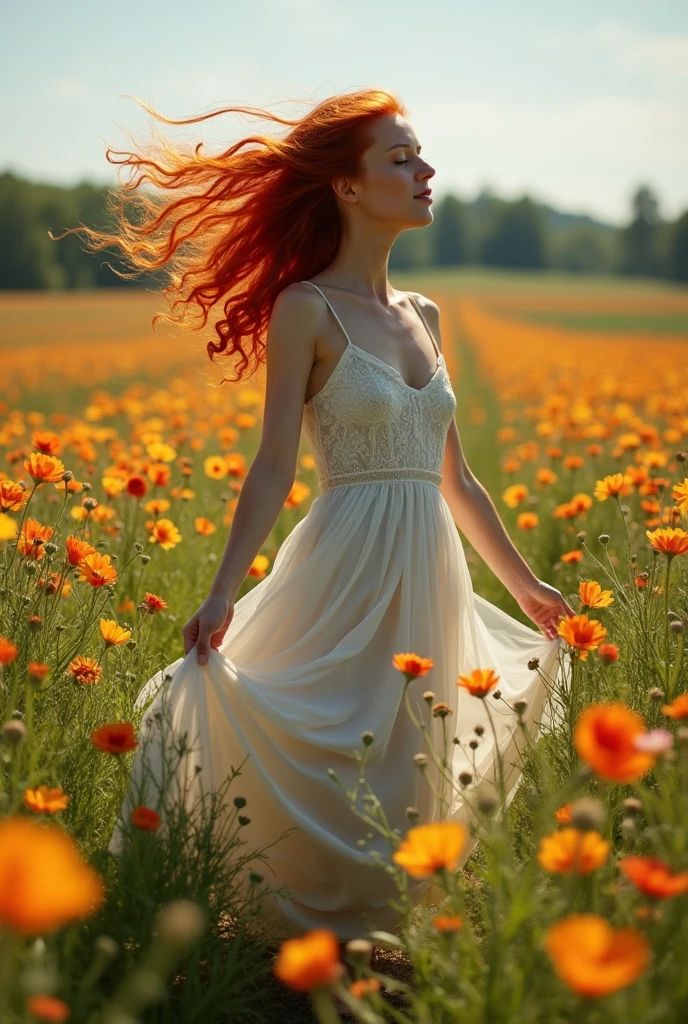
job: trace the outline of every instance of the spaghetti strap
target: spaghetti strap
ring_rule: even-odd
[[[415,298],[414,293],[406,292],[426,329],[426,330],[430,337],[437,357],[439,361],[441,355],[435,339]]]
[[[317,289],[327,304],[329,308],[339,324],[346,338],[348,345],[353,345],[339,317],[326,296],[319,287],[318,285],[311,281],[305,280],[299,283],[305,283],[310,284]]]

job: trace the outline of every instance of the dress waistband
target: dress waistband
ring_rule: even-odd
[[[431,470],[411,468],[395,468],[393,469],[380,469],[339,475],[320,480],[321,491],[325,492],[336,487],[357,484],[391,482],[405,480],[415,480],[429,482],[439,488],[443,478],[441,474]]]

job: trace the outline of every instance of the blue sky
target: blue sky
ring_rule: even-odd
[[[0,123],[0,171],[9,169],[33,179],[71,184],[84,179],[112,183],[115,171],[104,158],[106,144],[125,149],[128,131],[145,140],[151,118],[125,93],[134,94],[172,119],[186,117],[227,105],[262,106],[288,117],[296,117],[329,95],[369,86],[388,86],[401,95],[425,154],[437,171],[432,184],[437,199],[448,191],[469,199],[485,186],[510,199],[527,193],[555,206],[620,223],[627,219],[633,192],[640,182],[655,188],[663,216],[673,218],[688,207],[688,3],[578,0],[575,4],[449,0],[422,3],[416,0],[205,0],[201,3],[149,0],[130,5],[66,0],[62,4],[25,0],[3,11],[2,111]],[[160,126],[176,139],[204,139],[211,150],[255,131],[274,131],[269,122],[227,115],[184,129]]]

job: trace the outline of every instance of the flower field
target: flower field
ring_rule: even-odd
[[[346,794],[361,820],[361,840],[385,835],[405,923],[395,934],[373,933],[378,955],[370,964],[365,940],[349,943],[347,972],[336,935],[324,930],[276,943],[262,923],[257,902],[271,874],[252,872],[247,891],[243,867],[254,855],[241,838],[252,809],[241,796],[241,771],[189,814],[162,791],[155,806],[140,804],[123,825],[123,848],[117,857],[108,850],[140,735],[136,695],[156,672],[184,653],[180,628],[207,595],[261,431],[264,368],[240,386],[226,385],[199,337],[149,329],[158,297],[141,291],[0,294],[0,548],[0,1022],[337,1021],[336,996],[362,1021],[584,1024],[661,1024],[688,1019],[688,670],[683,652],[688,613],[688,292],[651,283],[464,273],[397,281],[434,299],[442,311],[442,346],[458,399],[457,420],[466,457],[536,575],[558,587],[577,612],[559,622],[561,674],[541,675],[550,692],[547,729],[539,736],[516,730],[522,782],[507,808],[501,769],[494,784],[467,770],[455,779],[447,768],[455,742],[472,758],[502,701],[499,676],[485,665],[456,680],[484,710],[484,723],[467,736],[432,692],[433,651],[396,653],[404,710],[419,728],[415,763],[467,802],[470,821],[422,822],[410,806],[407,834],[394,834],[364,777],[371,732],[356,751],[367,811],[360,813],[358,791]],[[279,547],[319,493],[313,460],[304,443],[290,496],[237,597],[268,575]],[[466,542],[475,590],[523,620],[523,614]],[[415,907],[408,903],[409,879],[433,878],[431,896]],[[433,717],[442,719],[444,750],[427,743]],[[170,775],[189,738],[170,736]],[[423,703],[413,707],[407,686],[427,676]]]

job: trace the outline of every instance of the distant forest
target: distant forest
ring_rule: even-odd
[[[516,201],[506,201],[485,190],[471,201],[446,193],[433,204],[434,222],[425,229],[404,231],[395,242],[390,255],[390,270],[468,265],[501,268],[565,271],[592,274],[617,274],[659,278],[688,284],[688,209],[674,222],[661,218],[658,199],[648,184],[639,186],[633,197],[626,224],[618,228],[588,216],[563,213],[525,196]],[[135,280],[122,281],[108,266],[108,262],[122,270],[129,270],[115,252],[90,253],[76,235],[55,242],[48,237],[48,229],[56,235],[81,223],[97,229],[106,226],[105,189],[86,182],[70,188],[31,182],[6,171],[0,174],[0,289],[74,289],[163,285],[165,276],[142,275]]]

